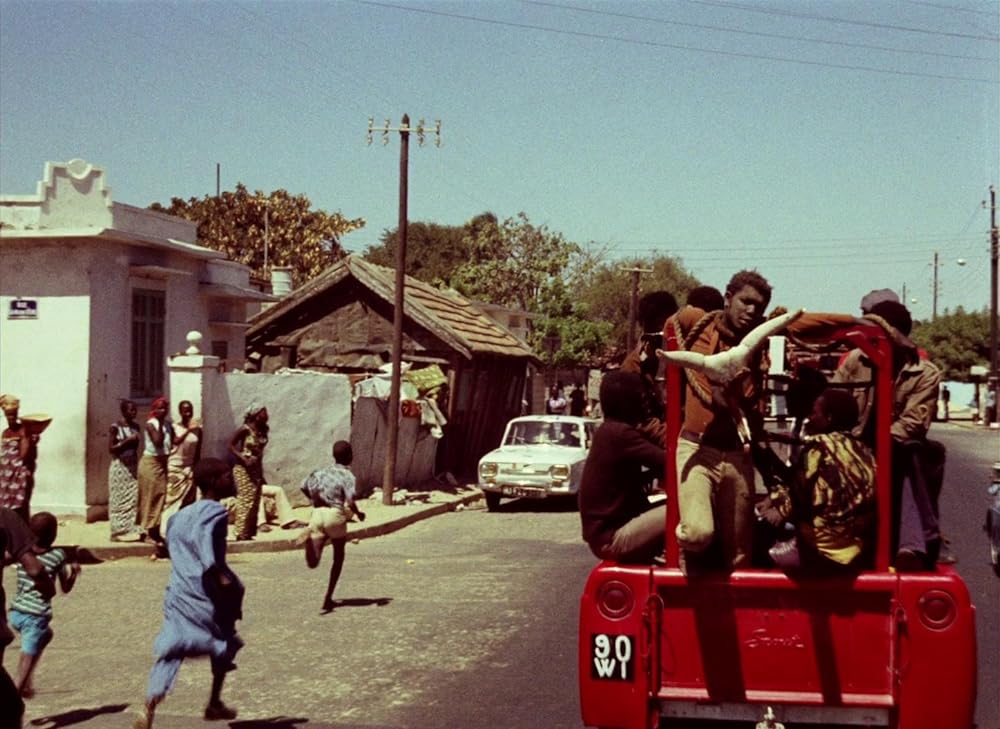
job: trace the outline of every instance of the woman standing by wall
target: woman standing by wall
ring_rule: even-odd
[[[138,490],[137,473],[139,448],[142,440],[140,428],[136,421],[137,409],[134,401],[122,399],[120,403],[121,419],[110,426],[109,435],[109,451],[112,457],[108,472],[109,518],[112,541],[130,540],[142,536],[137,524],[138,504]]]
[[[160,521],[165,501],[167,484],[167,458],[174,441],[172,424],[169,418],[169,401],[163,397],[158,397],[152,402],[150,415],[144,426],[144,450],[138,468],[138,484],[139,498],[138,509],[139,525],[145,530],[147,539],[154,542],[160,549],[164,543],[160,530]]]
[[[22,420],[18,417],[20,402],[18,398],[6,394],[0,396],[0,407],[7,419],[7,426],[2,433],[2,449],[0,449],[0,507],[6,507],[18,512],[24,519],[28,520],[36,454],[37,434],[32,434]]]
[[[230,441],[229,448],[231,456],[234,461],[233,475],[236,486],[235,529],[235,540],[250,540],[256,535],[258,510],[264,481],[262,459],[268,440],[268,413],[266,408],[254,403],[247,410],[244,416],[244,424],[237,429]]]
[[[175,513],[195,500],[195,491],[193,477],[193,467],[200,458],[202,434],[201,421],[193,417],[193,403],[184,399],[178,406],[180,422],[174,426],[175,439],[167,460],[167,483],[165,500],[160,523],[161,534],[166,535],[167,520]]]

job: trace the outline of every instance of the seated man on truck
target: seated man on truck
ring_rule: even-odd
[[[789,474],[787,487],[772,495],[770,507],[762,510],[762,516],[774,525],[788,519],[795,529],[795,537],[771,547],[770,554],[779,567],[795,568],[799,567],[824,572],[859,566],[868,550],[874,525],[876,490],[874,454],[869,448],[850,432],[858,421],[858,408],[853,396],[844,390],[828,389],[815,400],[806,428],[808,434]]]
[[[652,562],[664,550],[665,503],[651,509],[646,489],[651,478],[663,478],[666,453],[664,447],[655,445],[642,435],[637,427],[642,419],[642,384],[639,373],[613,371],[604,376],[600,388],[600,402],[605,421],[596,431],[585,465],[578,496],[583,538],[597,558],[626,562]]]

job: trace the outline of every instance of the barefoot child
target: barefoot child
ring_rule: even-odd
[[[321,612],[328,613],[334,609],[332,596],[343,567],[347,534],[347,524],[353,512],[361,522],[366,517],[355,504],[355,477],[348,467],[354,458],[350,444],[345,441],[338,441],[332,446],[335,463],[310,473],[301,489],[310,500],[314,508],[308,527],[299,538],[299,542],[304,544],[307,565],[311,568],[318,566],[326,543],[331,542],[333,549],[333,561]]]
[[[237,713],[222,702],[221,693],[226,673],[234,668],[233,659],[244,643],[237,634],[235,624],[242,616],[243,585],[225,562],[228,513],[218,500],[235,492],[230,466],[218,458],[204,458],[194,465],[193,478],[202,495],[202,499],[182,509],[170,519],[167,541],[172,569],[164,603],[164,621],[154,644],[155,663],[150,673],[144,712],[134,721],[134,729],[150,729],[153,724],[155,708],[172,688],[183,658],[208,655],[211,659],[212,681],[210,699],[203,713],[206,720],[234,719]]]
[[[20,563],[17,567],[17,592],[11,603],[9,623],[21,636],[21,650],[17,687],[22,697],[29,698],[34,695],[32,676],[44,649],[53,637],[51,622],[53,612],[50,598],[43,596],[37,589],[35,580]],[[58,525],[55,516],[48,512],[39,512],[30,517],[29,526],[35,538],[33,552],[51,578],[57,578],[63,593],[68,593],[73,587],[81,569],[77,562],[68,558],[66,552],[60,548],[51,548],[57,535]]]

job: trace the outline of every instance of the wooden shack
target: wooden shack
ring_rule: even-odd
[[[474,481],[479,457],[498,445],[507,421],[521,413],[528,367],[540,362],[528,346],[457,293],[441,290],[411,277],[405,277],[402,359],[416,368],[437,363],[447,376],[447,393],[440,403],[448,421],[436,453],[436,473],[448,472],[466,482]],[[370,263],[357,256],[348,256],[252,319],[247,334],[247,359],[263,372],[273,372],[284,367],[362,375],[375,372],[392,358],[395,270]]]

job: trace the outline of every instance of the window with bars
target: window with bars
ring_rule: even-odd
[[[152,398],[162,394],[164,387],[165,291],[133,289],[132,296],[132,323],[131,376],[130,388],[132,398]]]

